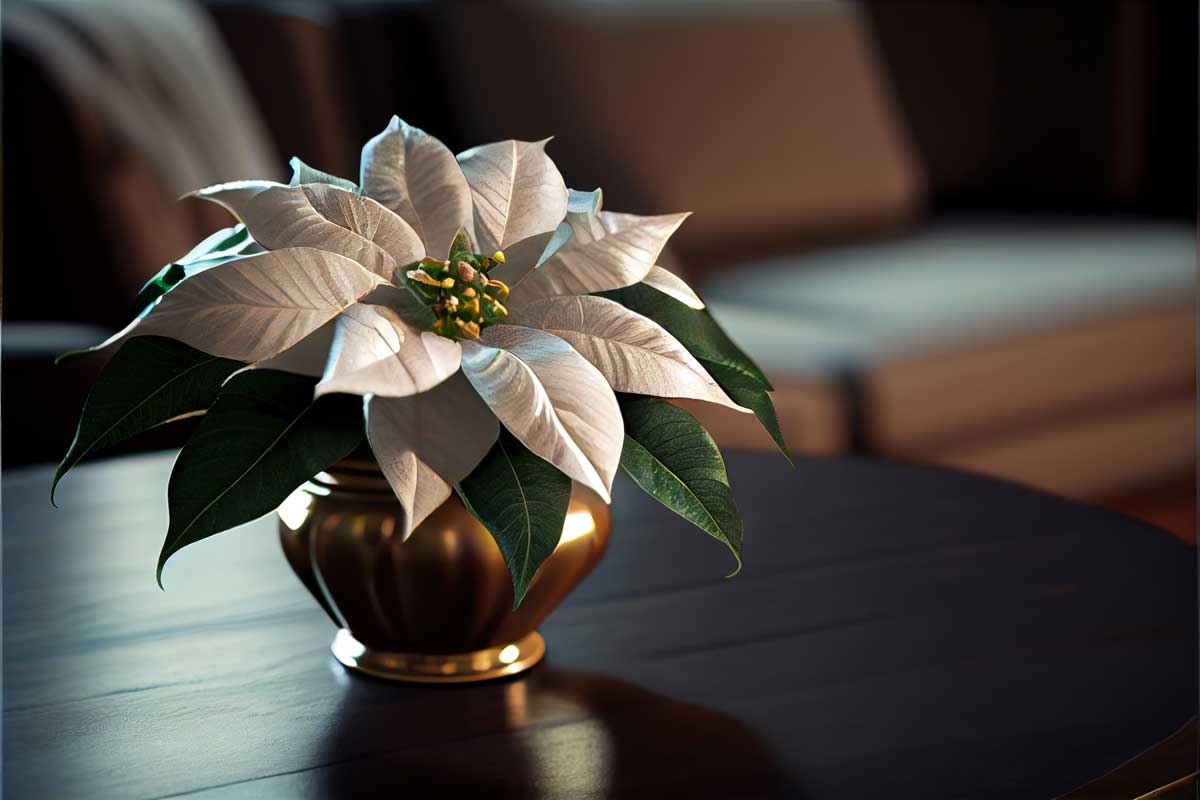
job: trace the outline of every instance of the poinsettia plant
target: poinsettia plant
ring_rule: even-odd
[[[728,546],[741,566],[742,526],[719,450],[692,414],[662,398],[697,399],[756,414],[786,455],[765,375],[717,326],[696,293],[655,261],[686,215],[641,216],[601,211],[601,192],[570,191],[541,142],[503,141],[453,155],[439,140],[396,118],[363,148],[358,185],[292,160],[292,182],[242,181],[200,189],[195,196],[224,205],[240,222],[211,236],[152,278],[137,297],[142,311],[124,330],[89,351],[119,346],[89,395],[73,442],[57,471],[51,491],[80,459],[143,431],[183,417],[205,415],[174,464],[168,487],[169,525],[157,568],[182,547],[270,512],[311,477],[366,445],[405,510],[404,537],[454,491],[491,532],[510,569],[517,604],[558,542],[574,480],[608,499],[619,466],[641,489]]]

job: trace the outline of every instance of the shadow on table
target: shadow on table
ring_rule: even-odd
[[[471,794],[492,797],[773,797],[790,793],[765,749],[743,724],[721,713],[678,702],[609,677],[557,670],[543,664],[521,679],[471,687],[449,688],[400,687],[357,677],[348,677],[343,700],[319,758],[328,766],[314,774],[313,796],[339,798],[374,796],[455,796]]]

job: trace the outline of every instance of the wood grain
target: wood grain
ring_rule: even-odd
[[[165,481],[173,456],[163,453],[84,466],[63,481],[58,511],[48,505],[49,467],[4,474],[4,796],[65,798],[454,796],[471,793],[500,797],[1042,797],[1062,794],[1109,770],[1178,729],[1196,710],[1196,551],[1154,527],[1018,487],[954,472],[850,459],[807,459],[790,471],[778,456],[731,455],[730,476],[746,519],[746,569],[729,581],[725,548],[618,481],[614,491],[614,538],[601,566],[542,628],[550,647],[548,662],[519,680],[458,689],[401,687],[349,676],[325,649],[334,631],[282,560],[269,518],[185,549],[164,571],[165,593],[154,588],[154,562],[166,526]]]

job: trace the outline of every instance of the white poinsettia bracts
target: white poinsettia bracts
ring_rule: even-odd
[[[686,214],[645,217],[601,211],[601,194],[569,191],[542,143],[507,141],[473,148],[455,157],[440,141],[396,118],[363,148],[359,191],[328,183],[281,184],[249,180],[201,189],[195,195],[222,204],[243,222],[250,236],[269,252],[243,257],[188,277],[121,335],[166,335],[210,354],[319,377],[316,392],[363,395],[368,442],[408,515],[406,535],[449,495],[490,450],[502,425],[531,451],[608,499],[623,445],[622,415],[613,391],[715,402],[740,410],[681,343],[655,322],[595,293],[645,282],[697,309],[704,306],[682,280],[656,266],[657,257]]]

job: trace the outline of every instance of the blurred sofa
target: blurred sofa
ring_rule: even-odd
[[[1179,37],[1189,13],[1164,3],[1029,4],[1000,2],[871,4],[837,2],[641,3],[607,2],[531,2],[460,8],[443,16],[446,29],[502,43],[503,59],[476,49],[453,62],[478,139],[501,136],[501,122],[533,137],[552,130],[587,146],[569,154],[572,178],[585,187],[604,182],[609,205],[645,212],[684,209],[696,211],[675,240],[675,252],[722,324],[762,364],[778,389],[774,397],[787,439],[801,451],[871,453],[995,474],[1081,498],[1103,497],[1194,471],[1194,206],[1186,176],[1195,175],[1195,121],[1171,113],[1171,97],[1194,97],[1194,85],[1174,70],[1195,45]],[[690,406],[726,445],[770,447],[770,440],[745,416],[697,404]]]
[[[1176,98],[1195,97],[1193,55],[1194,12],[1166,3],[1098,2],[1087,7],[1003,2],[898,4],[763,0],[738,3],[623,0],[321,3],[212,0],[204,10],[281,160],[294,154],[321,168],[353,175],[358,146],[396,112],[459,147],[496,138],[557,136],[550,150],[575,188],[604,187],[607,207],[641,213],[693,210],[666,259],[698,285],[717,318],[769,371],[784,433],[799,452],[877,454],[998,474],[1078,497],[1093,498],[1159,482],[1194,470],[1193,310],[1195,123]],[[127,313],[116,301],[216,220],[196,220],[192,205],[171,206],[163,186],[119,192],[113,165],[160,185],[144,158],[5,35],[5,93],[42,109],[26,127],[6,125],[6,196],[35,181],[13,153],[45,153],[42,131],[57,114],[68,123],[52,129],[61,181],[74,180],[75,192],[36,192],[32,206],[48,216],[65,207],[83,235],[53,244],[55,270],[89,259],[92,272],[57,279],[75,288],[64,303],[46,299],[35,276],[12,271],[38,253],[45,222],[29,211],[4,241],[10,273],[8,319],[84,321],[115,328]],[[768,447],[770,441],[742,415],[692,405],[726,447]],[[120,196],[139,200],[139,211],[115,220],[110,213]],[[27,459],[55,457],[44,441],[23,455]],[[15,399],[35,406],[36,392]]]

